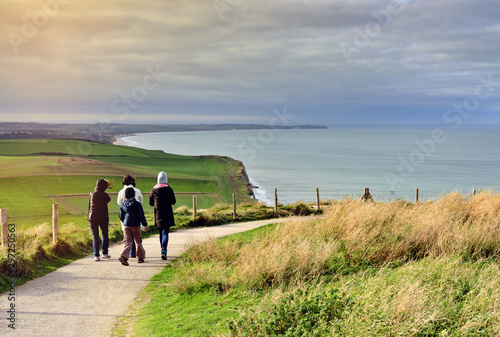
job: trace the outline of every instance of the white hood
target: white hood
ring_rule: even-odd
[[[163,171],[158,174],[158,176],[157,183],[160,184],[166,184],[168,183],[168,179],[167,174]]]

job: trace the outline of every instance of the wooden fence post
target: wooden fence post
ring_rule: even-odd
[[[364,202],[369,201],[367,200],[373,201],[373,199],[369,191],[369,188],[364,188],[364,193],[361,197],[360,199]]]
[[[52,220],[53,236],[53,244],[56,244],[57,240],[58,232],[58,204],[53,204]]]
[[[415,201],[418,205],[419,201],[419,190],[417,187],[415,194]]]
[[[474,189],[473,188],[472,195],[475,195],[476,194],[476,190]]]
[[[8,243],[8,234],[7,215],[7,209],[0,209],[0,219],[1,227],[2,245],[3,247],[7,247]]]
[[[319,192],[319,188],[316,188],[317,205],[317,209],[319,212],[320,208],[320,199]]]
[[[274,208],[274,213],[276,214],[278,210],[278,201],[277,188],[275,188],[274,191],[274,199],[275,203]]]
[[[197,215],[197,203],[196,196],[194,193],[193,198],[193,220]]]
[[[237,218],[236,205],[236,195],[237,194],[233,193],[233,219],[235,220]]]

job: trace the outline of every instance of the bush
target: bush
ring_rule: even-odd
[[[111,227],[108,234],[110,242],[115,242],[122,241],[124,237],[123,234],[123,232],[121,228],[115,228],[111,229]]]
[[[285,210],[291,213],[291,215],[295,215],[306,216],[312,214],[322,214],[324,210],[318,210],[307,204],[305,202],[299,201],[299,202],[285,206],[279,206],[281,207]]]
[[[307,205],[303,202],[297,202],[299,203],[292,204],[290,208],[290,211],[294,214],[303,216],[311,214],[312,212],[308,205]]]
[[[189,215],[190,213],[189,209],[188,207],[184,205],[185,206],[181,206],[175,209],[174,212],[175,213],[179,215]]]
[[[211,221],[211,218],[209,214],[204,212],[200,213],[192,220],[191,227],[205,226],[209,225]]]
[[[218,203],[211,207],[210,211],[213,212],[217,212],[221,211],[230,210],[232,206],[230,204]]]

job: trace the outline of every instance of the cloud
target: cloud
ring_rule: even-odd
[[[124,121],[155,120],[159,121],[200,119],[213,120],[225,115],[226,121],[261,120],[275,108],[286,106],[297,115],[297,122],[338,123],[416,121],[415,112],[419,111],[421,122],[439,122],[444,109],[474,92],[479,76],[492,74],[500,82],[500,71],[497,59],[500,39],[500,8],[498,0],[484,0],[479,4],[464,0],[351,1],[329,0],[310,1],[290,0],[256,1],[198,0],[194,1],[154,0],[143,3],[129,0],[120,1],[20,0],[0,3],[0,31],[1,41],[0,64],[0,120],[11,118],[14,111],[43,121],[51,113],[75,114],[69,120],[102,116],[124,119],[124,114],[113,112],[112,103],[124,95],[139,94],[149,67],[160,67],[167,76],[154,90],[147,90],[145,99],[134,101]],[[485,120],[492,120],[499,103],[499,87],[481,106]],[[35,25],[36,34],[28,38],[23,37],[23,28],[27,21]],[[28,41],[13,47],[12,38],[16,34]],[[224,15],[215,7],[217,3],[226,5]],[[356,51],[347,58],[343,45]],[[42,23],[44,12],[48,23]]]

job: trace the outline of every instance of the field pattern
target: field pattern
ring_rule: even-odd
[[[119,146],[75,140],[1,140],[0,145],[0,207],[8,210],[9,221],[28,226],[50,221],[52,204],[59,203],[59,213],[62,223],[66,220],[87,226],[86,219],[89,193],[94,189],[97,178],[110,179],[111,187],[108,191],[113,199],[109,206],[111,222],[118,222],[117,213],[119,208],[116,199],[117,192],[122,188],[121,182],[124,175],[129,174],[136,177],[136,182],[145,199],[144,206],[146,213],[151,213],[153,208],[148,205],[149,192],[156,183],[156,177],[159,171],[167,172],[170,184],[177,196],[177,203],[175,207],[184,206],[191,208],[193,195],[197,195],[197,208],[208,208],[217,203],[232,201],[232,193],[236,193],[239,200],[249,200],[244,182],[237,179],[240,163],[232,159],[213,156],[193,157],[169,154],[159,151],[152,151],[131,147]]]

